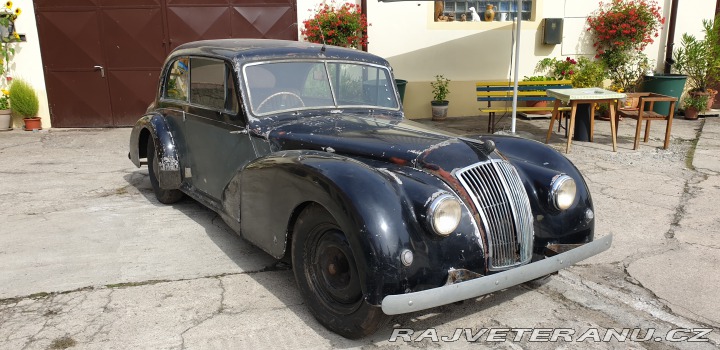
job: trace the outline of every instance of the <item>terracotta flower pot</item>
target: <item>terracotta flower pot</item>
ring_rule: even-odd
[[[684,112],[685,119],[690,120],[694,120],[698,119],[699,111],[695,108],[689,107],[691,108],[686,108]]]
[[[709,93],[709,95],[708,102],[706,110],[711,110],[713,107],[713,103],[714,105],[715,98],[718,93],[717,91],[713,90]]]
[[[525,101],[525,105],[528,107],[548,107],[548,101]],[[552,113],[552,108],[548,108],[548,110],[546,110],[534,111],[530,113],[537,114],[547,114]]]
[[[40,130],[42,129],[41,124],[41,118],[37,117],[33,117],[35,118],[24,118],[25,128],[26,131]]]
[[[695,97],[700,96],[708,96],[707,106],[705,110],[709,110],[712,109],[712,108],[716,94],[717,96],[717,91],[711,91],[703,92],[697,91],[693,91],[689,92],[690,95]]]
[[[619,107],[619,109],[628,110],[638,109],[639,98],[635,97],[628,96]]]

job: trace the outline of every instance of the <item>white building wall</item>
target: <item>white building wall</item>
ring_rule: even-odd
[[[430,118],[429,102],[432,98],[430,83],[437,73],[451,79],[451,93],[448,97],[451,103],[449,112],[451,116],[478,115],[479,103],[475,101],[474,84],[480,80],[502,80],[511,78],[511,59],[513,51],[514,22],[436,22],[432,21],[434,5],[432,1],[379,2],[368,0],[369,42],[368,48],[370,52],[388,59],[393,67],[397,78],[408,80],[404,104],[406,115],[411,118]],[[519,77],[533,75],[536,63],[543,58],[573,56],[580,54],[595,55],[585,29],[585,19],[596,7],[597,2],[590,0],[535,0],[532,21],[523,21],[520,39],[521,50]],[[712,15],[715,9],[715,0],[693,0],[691,7],[687,2],[679,10],[676,29],[676,43],[684,31],[701,35],[701,19],[697,17],[697,13]],[[543,18],[564,18],[563,43],[559,45],[542,45]],[[656,60],[658,70],[662,70],[667,29],[666,25],[657,41],[646,49],[648,56]],[[298,5],[298,26],[313,13],[309,11],[323,1],[299,0]],[[661,0],[665,17],[669,15],[671,0]]]
[[[34,87],[38,94],[40,102],[40,108],[38,116],[42,118],[42,124],[45,129],[51,126],[45,82],[40,50],[36,20],[32,0],[14,0],[14,7],[19,8],[23,11],[16,21],[16,31],[20,34],[26,34],[26,42],[22,42],[15,44],[16,52],[7,75],[16,78],[20,78],[28,82]],[[22,121],[16,120],[15,128],[22,128]]]
[[[430,117],[429,101],[432,97],[429,83],[435,74],[442,74],[451,79],[450,116],[477,115],[480,104],[475,101],[474,82],[480,80],[495,80],[510,79],[513,38],[513,22],[489,23],[437,23],[431,21],[433,2],[403,2],[399,3],[368,3],[370,20],[373,25],[370,29],[370,52],[387,57],[394,67],[398,77],[409,80],[405,103],[406,112],[409,117]],[[585,18],[595,9],[594,2],[571,0],[536,0],[533,20],[522,23],[519,76],[533,75],[535,65],[541,58],[583,54],[594,55],[585,27]],[[700,21],[693,13],[714,13],[715,0],[695,1],[692,8],[683,8],[679,11],[676,31],[677,41],[683,32],[701,33]],[[552,18],[564,18],[563,44],[559,45],[542,45],[542,18]],[[664,57],[665,29],[657,42],[647,48],[648,55],[656,60],[661,70]],[[666,17],[670,9],[670,0],[663,7]]]

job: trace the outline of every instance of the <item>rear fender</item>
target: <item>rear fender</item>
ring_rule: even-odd
[[[158,180],[160,187],[164,189],[175,189],[179,188],[182,180],[178,154],[175,140],[166,120],[162,115],[154,113],[148,114],[139,119],[131,131],[129,158],[139,168],[142,164],[139,159],[147,157],[147,142],[148,138],[152,137],[157,153],[159,169]]]

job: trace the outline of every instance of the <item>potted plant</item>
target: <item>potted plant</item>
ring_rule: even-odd
[[[9,90],[9,99],[12,115],[23,118],[25,125],[25,130],[29,131],[41,129],[41,119],[37,115],[39,108],[39,100],[37,94],[31,85],[23,80],[19,79],[14,79]]]
[[[530,100],[525,102],[526,107],[547,107],[549,101],[540,100],[542,101],[534,101]],[[522,80],[523,82],[536,81],[542,81],[555,80],[544,76],[531,76],[529,77],[525,76]],[[552,112],[552,108],[547,111],[540,111],[534,112],[537,114],[548,114]],[[539,91],[537,90],[528,90],[531,91]]]
[[[699,39],[692,35],[686,33],[682,35],[681,47],[673,52],[675,62],[673,68],[677,71],[687,76],[687,80],[690,88],[690,93],[694,95],[705,95],[709,96],[707,109],[711,108],[717,91],[709,88],[710,84],[717,82],[720,75],[720,36],[720,25],[717,17],[715,21],[705,20],[702,21],[705,35],[704,39]]]
[[[0,131],[6,131],[12,129],[12,122],[11,113],[9,105],[9,91],[5,89],[1,89],[2,94],[0,96]]]
[[[447,113],[449,102],[445,99],[450,92],[448,88],[450,80],[446,78],[442,75],[435,75],[436,81],[431,83],[432,91],[434,98],[431,102],[432,112],[432,120],[443,120],[447,118]]]
[[[544,79],[537,79],[533,81],[548,80],[556,80],[571,79],[575,72],[576,66],[578,62],[574,59],[568,57],[564,60],[559,60],[556,58],[545,58],[538,62],[534,71],[541,73],[545,72],[545,77],[538,77]],[[538,78],[537,76],[532,78]]]
[[[684,111],[685,115],[685,119],[693,120],[697,119],[699,114],[707,110],[707,106],[709,98],[709,95],[694,95],[688,94],[686,98],[683,101]]]

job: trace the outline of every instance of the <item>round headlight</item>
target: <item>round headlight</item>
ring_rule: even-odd
[[[566,175],[560,175],[552,181],[550,196],[552,202],[556,209],[561,210],[567,210],[574,202],[577,188],[574,180],[570,177]]]
[[[462,212],[459,200],[450,194],[443,194],[434,199],[431,203],[428,210],[428,216],[431,227],[438,235],[447,236],[455,230],[459,224]]]

